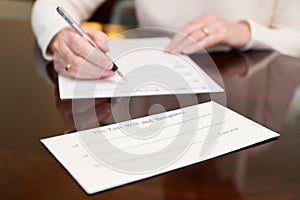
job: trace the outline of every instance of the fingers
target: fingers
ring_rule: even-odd
[[[170,43],[167,47],[166,50],[175,53],[179,53],[183,46],[185,46],[192,41],[190,37],[193,32],[197,29],[199,25],[191,25],[189,24],[181,29],[172,39]]]
[[[83,28],[83,29],[91,38],[97,45],[99,49],[105,53],[107,53],[109,50],[107,43],[107,39],[108,39],[106,35],[105,33],[104,35],[104,33],[92,28]]]
[[[66,44],[71,51],[76,55],[81,57],[93,63],[97,66],[101,68],[107,69],[108,67],[112,65],[112,63],[111,59],[102,52],[101,49],[95,48],[88,42],[78,34],[74,32],[72,33],[71,33],[66,42]]]
[[[192,33],[191,34],[186,36],[177,44],[173,47],[172,51],[176,53],[186,53],[182,50],[184,50],[190,47],[191,46],[195,46],[199,47],[198,50],[202,49],[201,48],[201,46],[197,43],[205,38],[205,34],[202,32],[200,28],[197,29],[199,30],[196,30]]]
[[[64,59],[58,59],[54,61],[54,65],[55,69],[58,73],[62,75],[70,78],[83,79],[92,79],[107,78],[112,76],[116,73],[110,70],[103,70],[92,63],[88,62],[85,60],[79,57],[77,57],[77,59],[70,63],[67,63],[71,66],[68,72],[65,68]],[[85,63],[83,64],[77,64],[79,63]]]
[[[192,42],[180,49],[182,54],[191,54],[210,47],[222,42],[222,34],[218,29],[216,26],[209,27],[206,28],[210,31],[209,35],[205,35],[202,29],[194,33],[196,34],[191,36],[192,39],[190,39]]]
[[[199,31],[203,26],[204,28],[204,24],[210,24],[211,19],[212,20],[210,15],[204,15],[190,22],[179,30],[179,31],[172,39],[170,43],[165,50],[170,51],[176,53],[181,53],[181,50],[190,43],[194,40],[197,41],[204,37],[204,36],[203,32],[199,32]]]
[[[192,44],[188,46],[183,49],[182,48],[182,53],[185,54],[191,54],[197,52],[201,50],[212,46],[219,43],[218,35],[216,34],[212,35],[211,35],[205,38],[199,42],[193,43]]]
[[[171,50],[167,49],[169,51],[175,53],[191,54],[214,45],[220,42],[221,37],[220,39],[217,29],[216,31],[214,27],[208,28],[210,27],[204,27],[208,30],[212,32],[211,34],[207,35],[204,32],[203,28],[199,28],[193,32],[188,35],[185,36],[177,43],[170,45]]]
[[[228,36],[228,29],[230,28],[229,24],[213,15],[206,14],[193,21],[189,23],[181,29],[178,34],[177,34],[172,38],[171,42],[166,49],[166,51],[176,53],[180,53],[189,54],[197,52],[205,48],[207,48],[223,42],[225,43]]]
[[[113,65],[111,59],[104,54],[109,50],[106,43],[106,38],[105,34],[97,31],[90,28],[86,28],[85,30],[95,42],[99,48],[95,48],[91,45],[83,38],[71,28],[67,27],[59,32],[53,40],[50,45],[50,49],[53,53],[54,63],[55,70],[60,74],[67,77],[85,79],[91,79],[106,78],[114,75],[115,73],[110,70]],[[70,64],[70,69],[66,69],[66,64]]]

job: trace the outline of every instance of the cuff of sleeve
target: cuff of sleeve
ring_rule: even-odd
[[[52,55],[48,52],[47,51],[50,43],[54,37],[59,31],[65,27],[69,26],[68,25],[56,12],[56,7],[59,5],[57,1],[50,1],[46,3],[45,1],[36,1],[34,5],[33,6],[32,11],[31,20],[33,31],[37,39],[38,44],[42,52],[43,58],[51,62],[53,59],[53,55]],[[71,8],[69,9],[72,15],[74,15],[75,19],[79,21],[79,15]],[[61,6],[68,7],[70,7],[70,5],[63,1]]]
[[[43,56],[46,60],[51,61],[53,60],[53,56],[48,50],[48,48],[52,40],[58,32],[62,29],[68,25],[65,24],[61,24],[52,29],[51,30],[51,31],[44,34],[40,34],[40,36],[38,38],[38,43],[41,49],[42,53]]]
[[[250,33],[251,37],[250,40],[246,46],[242,48],[239,48],[243,51],[245,51],[251,49],[269,50],[272,49],[270,46],[263,42],[265,37],[264,33],[266,28],[266,27],[262,25],[251,20],[247,19],[248,20],[243,20],[243,21],[248,23],[250,29]]]

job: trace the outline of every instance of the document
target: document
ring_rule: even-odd
[[[126,81],[116,74],[115,76],[102,80],[80,80],[70,79],[59,75],[59,91],[61,99],[98,98],[111,97],[140,96],[156,95],[179,94],[204,93],[223,92],[224,90],[205,73],[200,67],[187,56],[170,54],[164,52],[165,47],[169,44],[170,39],[166,37],[161,38],[121,39],[108,41],[110,52],[107,54],[119,68],[120,71],[125,75]]]
[[[275,137],[280,137],[278,134],[258,124],[215,102],[209,102],[128,121],[79,132],[42,139],[40,140],[74,178],[88,194],[95,193],[174,170],[197,163],[268,140]]]

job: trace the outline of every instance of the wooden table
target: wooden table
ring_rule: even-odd
[[[40,143],[38,139],[74,131],[73,115],[71,107],[72,101],[61,101],[57,94],[57,76],[53,70],[53,65],[40,62],[38,51],[34,51],[35,42],[29,26],[29,22],[25,20],[0,20],[1,31],[0,64],[1,62],[0,85],[1,100],[0,109],[0,199],[177,199],[300,199],[300,152],[299,148],[300,144],[300,92],[299,88],[300,78],[300,60],[273,52],[223,53],[216,53],[210,54],[219,69],[221,76],[207,64],[200,54],[191,57],[202,66],[218,82],[224,85],[226,93],[226,106],[251,119],[281,134],[280,139],[257,145],[223,156],[175,171],[93,195],[87,195],[67,172]],[[173,96],[162,96],[158,97],[137,97],[132,99],[131,113],[134,118],[147,115],[149,106],[158,103],[165,106],[168,111],[178,107]],[[109,105],[114,99],[96,100],[99,117],[99,121],[102,125],[113,123],[113,119],[109,118]],[[199,103],[207,101],[213,98],[217,99],[225,94],[198,95]]]

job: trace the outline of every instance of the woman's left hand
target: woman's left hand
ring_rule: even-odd
[[[241,48],[247,45],[250,40],[251,35],[250,30],[248,23],[243,21],[239,22],[229,22],[221,19],[213,15],[209,14],[206,14],[192,21],[180,29],[179,33],[174,36],[171,42],[165,50],[172,53],[178,53],[189,54],[194,53],[204,48],[208,48],[217,44],[225,44],[230,46],[234,48]]]

